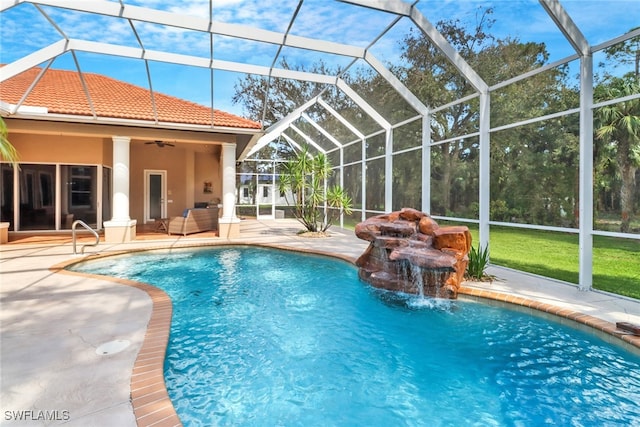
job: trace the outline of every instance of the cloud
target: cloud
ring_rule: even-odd
[[[36,8],[31,5],[24,5],[24,7],[14,7],[2,13],[0,29],[1,33],[0,45],[1,63],[7,63],[14,61],[35,51],[45,47],[63,38],[51,25]]]
[[[290,34],[362,47],[368,46],[396,17],[390,14],[333,0],[305,0],[291,28]],[[492,17],[497,21],[493,29],[498,37],[515,36],[522,41],[545,42],[552,53],[552,60],[563,58],[573,53],[567,41],[536,0],[510,0],[490,2],[495,11]],[[1,61],[6,63],[14,61],[59,40],[63,37],[31,3],[21,3],[2,12],[1,38],[0,45]],[[560,0],[562,4],[590,42],[596,44],[625,32],[638,23],[636,0]],[[300,0],[212,0],[212,8],[214,21],[239,24],[284,33],[290,23]],[[40,6],[68,37],[135,47],[139,44],[127,20],[46,6]],[[209,34],[173,27],[141,22],[133,22],[145,48],[208,58],[211,50]],[[215,35],[214,40],[214,55],[216,59],[268,66],[273,62],[278,47],[271,44]],[[432,24],[445,19],[457,19],[469,25],[475,25],[479,8],[488,4],[483,0],[423,0],[416,5]],[[122,0],[126,5],[139,6],[209,19],[210,0]],[[402,38],[412,24],[405,18],[375,44],[371,51],[384,63],[398,63]],[[307,65],[323,60],[332,68],[346,65],[349,60],[343,57],[302,49],[284,48],[282,53],[292,65]],[[104,60],[104,74],[119,74],[113,68],[114,56]],[[91,69],[99,71],[99,55],[93,55]],[[162,78],[175,80],[177,73],[168,72]],[[196,90],[184,94],[185,99],[198,95]],[[165,87],[177,90],[168,83]]]

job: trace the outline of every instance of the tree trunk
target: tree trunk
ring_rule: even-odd
[[[443,195],[442,193],[443,206],[446,211],[441,214],[446,215],[451,209],[451,176],[450,163],[448,159],[445,159],[443,163],[442,186]]]
[[[630,230],[630,224],[633,213],[633,197],[635,190],[635,174],[637,168],[632,166],[628,160],[625,164],[621,164],[620,167],[622,182],[620,193],[621,221],[620,231],[627,234]]]
[[[636,169],[630,158],[631,144],[629,141],[619,140],[618,145],[617,158],[620,170],[621,180],[620,198],[621,220],[620,231],[624,233],[629,232],[630,228],[631,217],[633,213],[633,198],[635,191],[635,177]]]

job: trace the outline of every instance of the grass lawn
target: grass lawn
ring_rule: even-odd
[[[491,226],[490,233],[491,263],[572,283],[578,284],[578,235],[574,234],[503,227]],[[630,297],[640,300],[640,241],[632,239],[625,239],[600,236],[594,236],[593,259],[593,288]],[[475,248],[479,239],[477,225],[467,224],[472,234]],[[440,225],[461,225],[442,221],[438,221]],[[345,227],[353,229],[355,224],[345,224]]]
[[[578,283],[578,235],[574,234],[491,226],[490,233],[491,263],[573,283]],[[594,236],[593,259],[593,288],[640,299],[640,241],[636,240]],[[477,227],[470,227],[476,246],[478,240]]]

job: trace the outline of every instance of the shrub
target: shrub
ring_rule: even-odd
[[[489,261],[489,255],[488,246],[483,249],[482,247],[478,246],[478,250],[472,246],[468,256],[469,258],[469,262],[467,268],[467,277],[473,279],[478,280],[482,280],[485,276],[485,271]]]
[[[340,186],[335,185],[325,188],[325,183],[333,172],[329,159],[322,152],[313,156],[309,153],[308,147],[304,146],[293,160],[284,164],[282,173],[280,177],[279,189],[290,204],[288,194],[293,198],[293,213],[297,220],[310,232],[325,232],[339,216],[343,212],[350,216],[352,203],[351,199]]]

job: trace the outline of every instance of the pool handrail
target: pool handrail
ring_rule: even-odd
[[[96,239],[95,243],[82,245],[80,253],[84,255],[84,248],[87,246],[97,246],[100,238],[97,232],[90,227],[86,223],[81,220],[75,220],[72,224],[72,235],[73,251],[74,255],[77,255],[76,242],[76,229],[77,225],[80,225],[89,231],[94,235]]]

